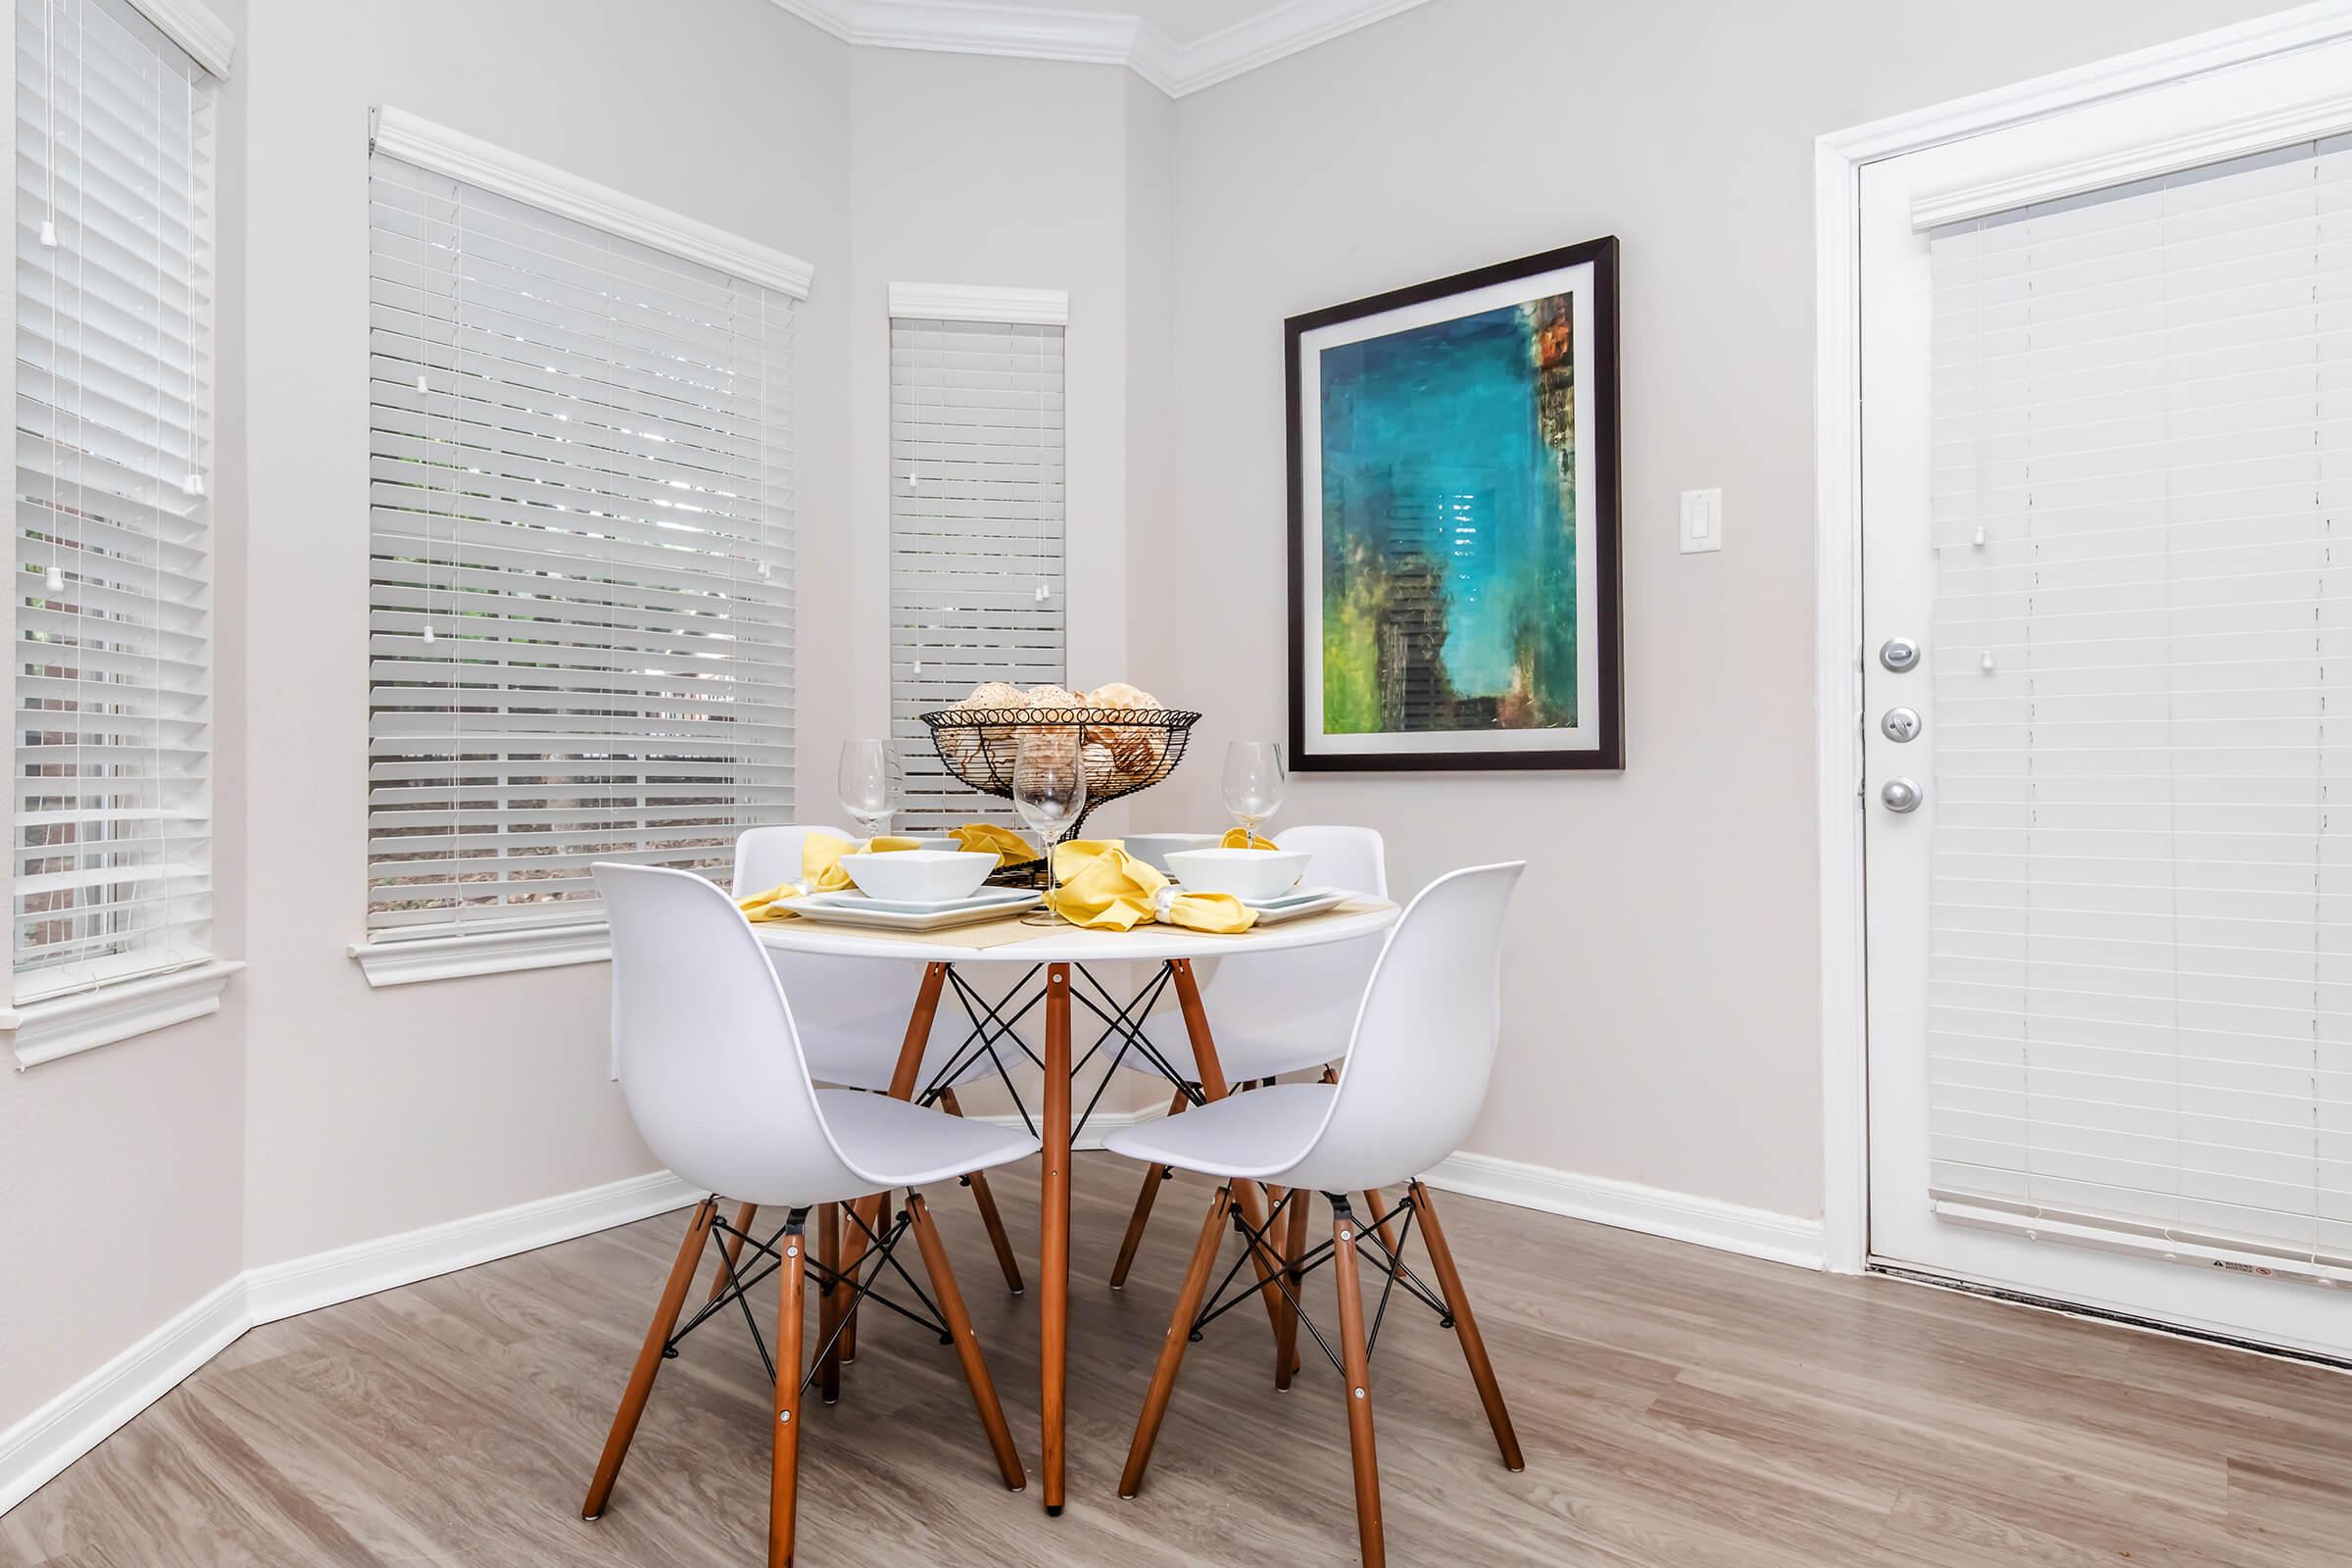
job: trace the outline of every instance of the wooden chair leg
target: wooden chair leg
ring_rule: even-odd
[[[1515,1473],[1524,1469],[1524,1458],[1498,1384],[1444,1231],[1426,1186],[1416,1180],[1408,1190],[1419,1216],[1422,1232],[1460,1345],[1507,1468]]]
[[[841,1323],[850,1291],[846,1285],[826,1283],[826,1277],[819,1277],[819,1347],[833,1346],[823,1352],[819,1373],[821,1397],[826,1404],[838,1403],[842,1364],[834,1330]],[[842,1256],[842,1221],[839,1204],[827,1203],[817,1209],[816,1255],[830,1275],[839,1273]]]
[[[776,1374],[771,1460],[771,1506],[768,1547],[768,1568],[788,1568],[793,1559],[797,1513],[797,1483],[802,1417],[800,1394],[804,1357],[803,1335],[806,1265],[803,1236],[790,1230],[781,1238],[784,1252],[777,1322]]]
[[[729,1235],[721,1244],[725,1261],[717,1271],[711,1285],[707,1300],[716,1300],[727,1287],[732,1270],[739,1263],[744,1243],[740,1235]],[[759,1211],[759,1204],[744,1201],[739,1205],[733,1226],[736,1232],[748,1233]]]
[[[1292,1302],[1300,1290],[1302,1276],[1297,1267],[1303,1254],[1311,1193],[1296,1189],[1286,1196],[1289,1206],[1285,1214],[1285,1233],[1279,1245],[1286,1266],[1281,1275],[1291,1295],[1285,1298],[1282,1314],[1277,1323],[1275,1374],[1276,1391],[1288,1391],[1300,1364],[1298,1349],[1298,1312]]]
[[[927,964],[915,998],[888,1093],[897,1100],[911,1101],[919,1082],[921,1065],[950,965],[934,961]],[[843,1269],[854,1275],[860,1267],[869,1245],[864,1231],[853,1225],[845,1239]],[[878,1234],[889,1213],[886,1194],[859,1201],[853,1209]],[[841,1359],[845,1364],[856,1360],[859,1314],[851,1312],[840,1343]]]
[[[920,1194],[909,1194],[906,1211],[944,1320],[951,1334],[981,1421],[1007,1488],[1014,1491],[1025,1490],[1026,1476],[945,1250]]]
[[[985,1174],[973,1171],[965,1177],[1008,1289],[1015,1297],[1024,1294],[1024,1281]],[[959,1117],[963,1114],[953,1089],[944,1089],[940,1096],[940,1103],[949,1113]]]
[[[716,1199],[708,1197],[695,1209],[628,1382],[583,1504],[582,1518],[594,1520],[603,1512],[644,1408],[670,1334],[674,1329],[716,1216]]]
[[[841,1267],[844,1273],[856,1276],[870,1247],[865,1230],[845,1220]],[[849,1212],[861,1218],[877,1235],[890,1219],[887,1195],[879,1195],[849,1205]],[[844,1326],[837,1349],[841,1363],[846,1366],[856,1360],[859,1314],[853,1308]]]
[[[1390,1254],[1396,1255],[1399,1244],[1394,1225],[1386,1218],[1389,1208],[1381,1192],[1375,1189],[1365,1191],[1361,1195],[1367,1205],[1367,1212],[1363,1217],[1365,1223],[1373,1224],[1382,1243]]]
[[[1343,1203],[1335,1204],[1334,1262],[1345,1373],[1343,1395],[1347,1405],[1359,1531],[1360,1560],[1364,1568],[1385,1568],[1385,1551],[1364,1319],[1354,1240],[1358,1222]]]
[[[1190,959],[1168,959],[1167,966],[1188,1034],[1200,1088],[1205,1100],[1212,1102],[1226,1098],[1230,1090],[1222,1068]],[[1238,1181],[1231,1184],[1234,1202],[1251,1232],[1262,1232],[1268,1219],[1264,1190],[1254,1182]],[[1259,1250],[1251,1248],[1248,1258],[1259,1283],[1259,1293],[1271,1325],[1277,1322],[1282,1299],[1270,1268]]]
[[[1117,1290],[1123,1288],[1160,1187],[1173,1174],[1168,1166],[1147,1167],[1109,1281],[1110,1288]],[[1168,1114],[1172,1116],[1182,1113],[1190,1105],[1190,1097],[1181,1089],[1173,1095]]]
[[[1135,1497],[1173,1390],[1174,1383],[1220,1249],[1222,1236],[1232,1204],[1230,1189],[1220,1186],[1213,1196],[1176,1303],[1119,1485],[1119,1496]]]

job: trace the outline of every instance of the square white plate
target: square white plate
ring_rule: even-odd
[[[1271,900],[1243,902],[1257,914],[1256,924],[1264,925],[1333,908],[1354,896],[1349,890],[1323,887],[1294,890]]]
[[[794,902],[790,906],[802,917],[820,922],[907,931],[926,931],[988,919],[1028,908],[1043,897],[1037,890],[995,888],[970,897],[938,904],[915,904],[877,900],[854,891],[817,894]]]

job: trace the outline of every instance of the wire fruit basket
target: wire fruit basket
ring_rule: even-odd
[[[1177,710],[1090,707],[974,709],[959,707],[923,713],[939,758],[954,775],[980,794],[1011,801],[1014,771],[1024,732],[1084,729],[1080,752],[1087,782],[1086,806],[1056,843],[1080,837],[1088,815],[1097,806],[1146,789],[1167,777],[1180,761],[1200,713]],[[1036,879],[1046,864],[1043,859],[1001,869],[991,881],[1024,884]]]

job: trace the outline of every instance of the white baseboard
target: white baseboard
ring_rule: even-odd
[[[0,1435],[0,1515],[6,1512],[228,1346],[247,1329],[243,1277],[237,1275],[178,1313]]]
[[[699,1201],[704,1194],[668,1172],[661,1171],[253,1269],[244,1274],[251,1323],[259,1325],[631,1222]]]
[[[1446,1158],[1424,1176],[1429,1185],[1445,1190],[1816,1270],[1825,1264],[1823,1222],[1744,1206],[1720,1200],[1462,1152]]]
[[[4,1514],[196,1370],[250,1327],[652,1216],[696,1201],[702,1194],[665,1170],[241,1272],[0,1434],[0,1512]]]

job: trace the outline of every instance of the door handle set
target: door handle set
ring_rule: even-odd
[[[1916,739],[1925,727],[1921,714],[1909,706],[1895,706],[1884,711],[1878,724],[1883,737],[1895,744],[1907,744]],[[1889,778],[1879,791],[1881,803],[1889,813],[1906,814],[1916,810],[1924,798],[1922,787],[1911,777]],[[1882,666],[1891,673],[1903,674],[1917,667],[1922,658],[1921,646],[1913,639],[1894,635],[1881,645],[1878,656]]]

